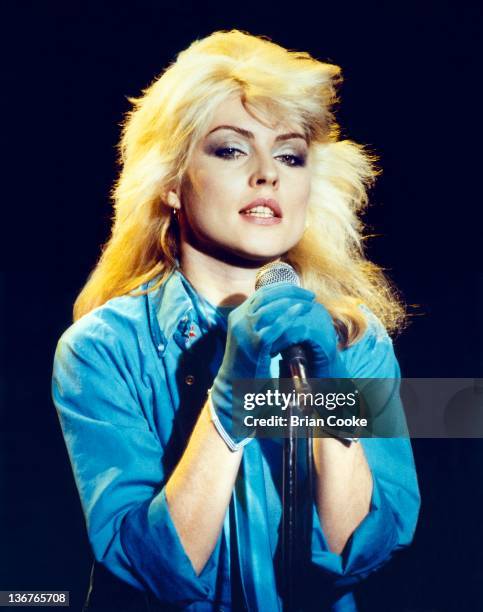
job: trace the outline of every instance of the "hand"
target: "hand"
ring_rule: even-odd
[[[232,420],[233,410],[233,396],[232,385],[234,380],[243,379],[270,378],[270,357],[280,351],[272,345],[281,337],[288,339],[288,331],[299,318],[310,311],[315,297],[314,293],[301,288],[283,283],[277,283],[260,289],[238,307],[230,313],[228,320],[227,339],[223,361],[213,384],[211,394],[211,409],[213,422],[229,447],[234,451],[251,439],[241,439],[233,434]]]
[[[313,301],[309,308],[294,318],[291,326],[287,329],[280,330],[278,337],[272,344],[271,350],[272,354],[276,354],[296,344],[304,345],[308,358],[308,376],[312,378],[345,378],[347,373],[338,353],[337,345],[338,341],[337,333],[331,316],[325,307],[320,303]]]

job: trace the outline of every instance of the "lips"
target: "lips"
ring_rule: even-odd
[[[269,208],[273,212],[274,216],[278,218],[282,218],[282,212],[280,207],[277,201],[273,199],[262,198],[258,198],[251,202],[244,207],[239,211],[240,214],[244,214],[257,207],[262,206]]]

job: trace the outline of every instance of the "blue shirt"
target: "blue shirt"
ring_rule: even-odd
[[[159,289],[142,296],[126,295],[112,299],[75,322],[60,338],[54,360],[52,390],[86,520],[88,536],[95,558],[119,578],[141,591],[151,591],[161,602],[192,611],[230,609],[232,575],[238,576],[249,610],[282,610],[278,591],[276,562],[281,514],[281,440],[255,439],[244,448],[243,457],[224,525],[212,555],[198,577],[174,528],[165,496],[165,484],[181,456],[222,359],[226,329],[225,316],[199,296],[180,271],[175,271]],[[370,511],[351,536],[341,555],[330,552],[313,502],[310,597],[316,609],[356,610],[351,592],[352,586],[386,562],[394,551],[409,544],[414,534],[420,500],[409,439],[361,439],[374,481]],[[369,325],[361,340],[340,353],[352,378],[400,378],[400,371],[391,340],[376,316],[363,306]],[[272,360],[272,376],[276,376],[277,359]],[[152,287],[156,278],[140,288]]]

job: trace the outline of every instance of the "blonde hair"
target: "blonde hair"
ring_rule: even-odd
[[[379,172],[375,165],[376,158],[361,145],[349,140],[338,141],[339,129],[332,111],[341,74],[339,66],[318,61],[305,52],[289,51],[265,38],[233,30],[216,32],[192,44],[178,55],[176,61],[137,98],[129,98],[134,108],[126,115],[119,147],[121,172],[113,193],[115,211],[111,236],[105,245],[99,260],[73,306],[75,320],[113,297],[131,292],[145,282],[159,275],[159,279],[150,290],[155,290],[164,282],[176,264],[177,239],[166,200],[168,191],[180,184],[193,149],[220,103],[233,94],[238,95],[248,112],[268,117],[289,117],[303,128],[310,143],[313,172],[313,180],[308,212],[308,227],[299,243],[283,257],[301,273],[304,286],[313,290],[332,316],[344,346],[359,340],[367,325],[363,310],[358,307],[361,302],[372,310],[390,333],[403,327],[405,311],[394,289],[380,267],[368,261],[364,256],[362,232],[364,228],[359,216],[368,203],[367,190]]]

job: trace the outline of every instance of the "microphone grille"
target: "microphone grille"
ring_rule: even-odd
[[[262,267],[258,272],[256,278],[255,289],[257,290],[262,287],[276,283],[282,282],[300,287],[300,280],[298,275],[292,266],[284,262],[272,262]]]

